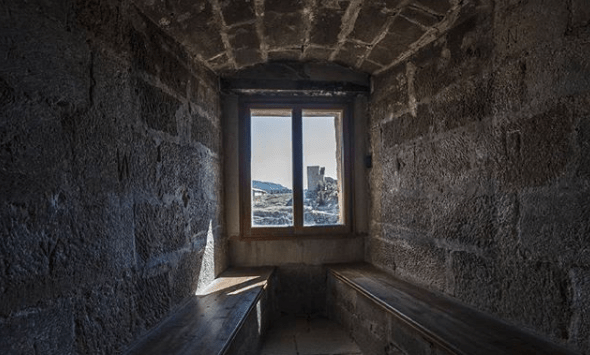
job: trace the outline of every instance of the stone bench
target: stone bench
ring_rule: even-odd
[[[268,303],[272,302],[270,287],[274,268],[235,268],[225,271],[204,290],[186,301],[179,309],[164,320],[131,348],[126,354],[130,355],[183,354],[204,355],[255,354],[259,351],[261,340],[270,319],[273,306]]]
[[[354,339],[365,354],[438,354],[485,355],[512,354],[516,355],[571,354],[575,353],[527,333],[503,322],[453,301],[449,298],[427,291],[383,272],[368,264],[332,265],[328,266],[328,311],[329,317],[339,322],[350,331]]]

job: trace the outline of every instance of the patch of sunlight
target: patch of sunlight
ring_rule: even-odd
[[[210,220],[208,229],[207,233],[205,249],[203,255],[199,272],[198,281],[198,286],[195,295],[199,295],[205,289],[209,288],[208,286],[215,277],[215,265],[214,240],[212,220]]]

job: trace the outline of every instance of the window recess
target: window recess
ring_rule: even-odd
[[[340,236],[351,233],[351,196],[350,121],[348,104],[339,102],[286,102],[242,101],[240,107],[240,226],[241,237],[267,239],[304,236]]]

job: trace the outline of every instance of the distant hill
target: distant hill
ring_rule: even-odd
[[[286,193],[291,192],[291,190],[279,184],[270,182],[265,182],[254,180],[252,182],[252,187],[255,188],[266,191],[268,193]]]

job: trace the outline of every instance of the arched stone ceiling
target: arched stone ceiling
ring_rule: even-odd
[[[453,25],[459,16],[462,5],[470,0],[135,0],[136,6],[157,25],[183,45],[195,58],[220,75],[238,70],[257,64],[275,60],[330,61],[370,74],[378,74],[414,53],[417,49],[433,41]]]

